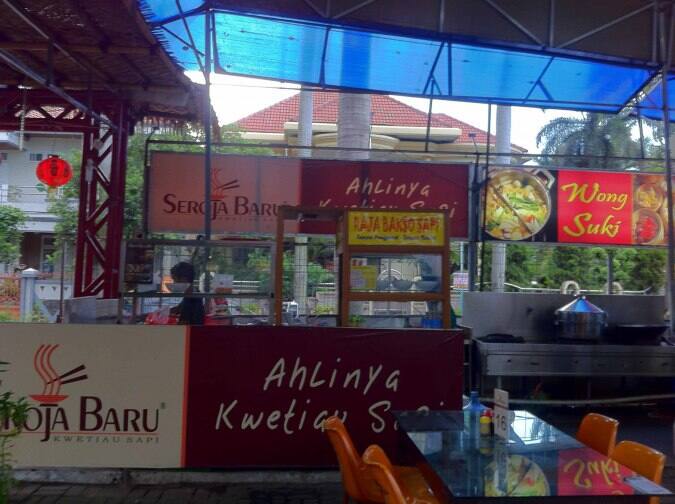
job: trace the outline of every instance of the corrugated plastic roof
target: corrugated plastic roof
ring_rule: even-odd
[[[632,100],[655,77],[655,70],[645,66],[567,55],[529,48],[495,46],[455,40],[448,36],[435,38],[387,32],[383,29],[339,24],[331,20],[315,21],[256,15],[216,9],[213,13],[215,70],[219,72],[307,84],[327,88],[467,101],[616,113]],[[178,9],[168,8],[167,3],[159,0],[146,0],[150,20],[158,30],[163,30],[169,49],[187,69],[200,68],[182,19],[175,15]],[[193,0],[181,3],[198,51],[204,51],[204,19],[203,2]]]

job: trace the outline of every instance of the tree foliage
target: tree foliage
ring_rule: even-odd
[[[612,157],[638,157],[641,153],[639,142],[632,138],[631,130],[635,123],[635,119],[596,113],[583,113],[578,117],[561,117],[554,119],[542,127],[536,137],[537,147],[541,146],[541,154],[550,154],[561,155],[565,157],[544,157],[541,164],[601,168],[624,168],[624,162],[608,159]],[[600,158],[589,158],[583,156],[600,156]]]
[[[26,222],[26,215],[22,210],[9,206],[0,206],[0,262],[7,263],[11,263],[20,257],[20,245],[22,236],[21,227]]]

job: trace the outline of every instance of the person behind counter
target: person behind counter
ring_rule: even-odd
[[[172,315],[177,316],[179,324],[200,325],[204,325],[205,311],[203,301],[201,297],[193,297],[189,296],[182,299],[181,303],[171,309]],[[198,292],[193,286],[195,274],[193,266],[187,262],[179,262],[171,268],[170,273],[175,284],[188,284],[184,292],[189,295]]]

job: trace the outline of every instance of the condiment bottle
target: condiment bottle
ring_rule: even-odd
[[[482,415],[480,418],[479,422],[480,428],[480,435],[483,436],[487,436],[491,435],[491,422],[492,424],[490,417],[486,415]]]

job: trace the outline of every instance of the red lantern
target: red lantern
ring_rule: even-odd
[[[42,160],[37,166],[36,171],[37,178],[49,187],[54,188],[65,185],[72,179],[73,173],[72,169],[68,162],[62,159],[57,155],[49,155],[47,159]]]

